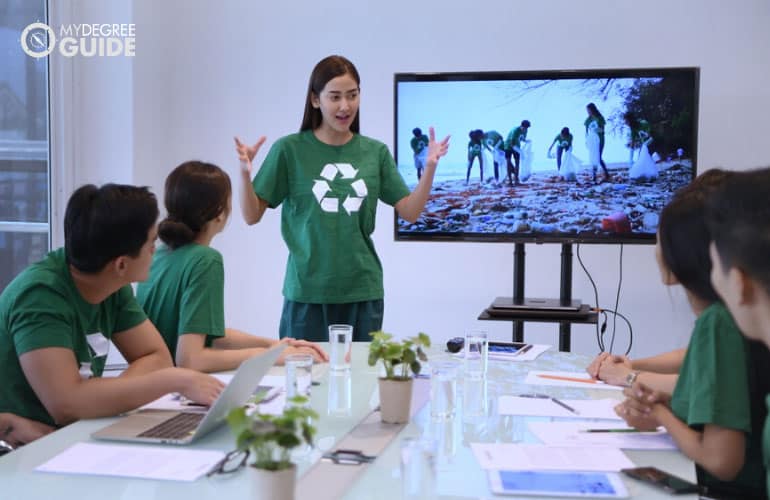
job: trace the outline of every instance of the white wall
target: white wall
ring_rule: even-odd
[[[136,57],[117,72],[105,66],[84,68],[81,77],[92,81],[95,100],[80,102],[72,117],[73,126],[98,127],[97,139],[76,142],[87,168],[77,180],[104,182],[104,170],[93,167],[122,133],[131,148],[109,175],[123,181],[127,158],[133,158],[133,183],[150,185],[161,196],[164,176],[180,161],[196,158],[214,162],[236,174],[232,135],[252,140],[265,133],[268,143],[299,128],[309,72],[317,61],[330,53],[341,53],[356,63],[362,78],[362,132],[393,145],[392,76],[394,72],[553,69],[620,67],[701,66],[699,153],[700,169],[721,165],[737,170],[770,163],[766,145],[765,118],[770,115],[770,4],[765,0],[726,2],[715,0],[649,0],[644,3],[612,0],[542,0],[538,1],[492,0],[474,4],[447,2],[350,2],[338,0],[273,2],[180,0],[133,0],[133,11],[127,14],[124,1],[100,6],[110,23],[117,14],[136,24]],[[512,294],[513,245],[457,243],[394,243],[392,209],[381,204],[374,238],[385,269],[386,307],[385,329],[403,336],[423,330],[439,341],[462,334],[495,296]],[[269,213],[257,227],[246,227],[237,214],[213,244],[225,255],[227,316],[230,325],[269,336],[277,335],[286,251],[280,236],[279,213]],[[661,286],[651,246],[626,246],[620,310],[633,322],[635,339],[632,355],[638,357],[685,345],[693,319],[682,293]],[[527,295],[557,296],[560,247],[527,245]],[[618,271],[618,246],[583,246],[581,253],[598,284],[602,306],[613,307]],[[596,353],[594,329],[586,326],[574,326],[573,351]],[[527,339],[556,344],[556,325],[526,325]],[[593,303],[589,283],[575,261],[574,296]],[[505,322],[484,322],[494,338],[510,339],[511,325]],[[616,350],[627,345],[625,329],[620,324]],[[74,2],[75,16],[84,4],[94,9],[95,1]],[[117,86],[114,98],[98,98],[111,93],[110,80]],[[463,147],[459,137],[453,147]]]

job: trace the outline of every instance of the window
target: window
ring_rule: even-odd
[[[48,61],[46,57],[37,59],[28,56],[21,50],[20,36],[25,27],[32,22],[46,22],[46,1],[6,0],[0,4],[0,66],[3,70],[0,74],[0,291],[21,271],[31,263],[41,259],[49,249],[49,202],[48,79]]]

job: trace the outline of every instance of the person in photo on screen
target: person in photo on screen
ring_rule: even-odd
[[[470,140],[468,144],[468,162],[466,178],[466,185],[468,184],[471,171],[474,160],[478,158],[480,173],[480,181],[483,185],[484,175],[483,150],[483,130],[475,129],[469,132],[469,136]]]
[[[603,170],[604,176],[604,180],[610,180],[610,176],[606,164],[602,158],[605,142],[605,132],[606,120],[593,102],[591,102],[586,107],[588,115],[584,122],[586,133],[586,144],[589,156],[589,162],[592,167],[592,174],[594,183],[598,183],[596,174],[600,165]]]
[[[413,137],[410,142],[410,145],[414,154],[414,162],[417,173],[418,182],[421,179],[423,170],[425,166],[426,155],[428,150],[427,149],[429,142],[428,136],[424,134],[420,128],[415,128],[411,131],[413,132]]]
[[[252,163],[259,145],[249,146],[236,139],[236,146],[241,168],[241,210],[247,225],[259,223],[267,209],[283,205],[281,213],[282,234],[289,252],[283,289],[284,302],[280,323],[280,335],[315,341],[328,341],[328,325],[338,323],[353,325],[353,340],[368,341],[370,332],[381,330],[384,310],[383,270],[372,240],[378,200],[393,206],[400,217],[414,223],[422,212],[429,196],[438,162],[448,152],[449,136],[438,142],[431,126],[424,171],[414,190],[410,192],[396,167],[393,157],[383,143],[360,134],[360,76],[354,65],[345,57],[335,55],[324,58],[316,65],[310,76],[300,132],[283,137],[274,143],[252,181]]]
[[[137,300],[160,333],[177,366],[205,372],[212,372],[236,369],[243,361],[276,345],[280,341],[253,335],[225,326],[224,277],[224,265],[221,253],[210,246],[214,237],[224,230],[230,216],[232,193],[230,178],[219,166],[199,161],[188,161],[176,167],[166,178],[164,200],[167,216],[158,225],[158,235],[163,243],[155,252],[148,279],[137,286]],[[316,344],[287,337],[281,341],[289,344],[278,359],[280,365],[289,354],[310,354],[318,364],[329,360],[326,353]]]
[[[483,133],[483,146],[491,153],[493,161],[493,166],[495,181],[499,184],[499,171],[501,166],[505,163],[504,140],[501,134],[494,130],[490,130]]]
[[[770,257],[770,176],[770,167],[736,173],[709,199],[708,219],[711,236],[710,254],[712,265],[711,281],[735,319],[743,334],[770,347]],[[763,436],[763,450],[766,473],[765,487],[770,490],[770,419],[765,420]],[[767,363],[763,367],[767,380]],[[770,394],[766,401],[770,407]]]
[[[563,127],[554,139],[547,152],[548,157],[553,157],[552,154],[553,147],[556,146],[557,171],[561,172],[562,158],[564,152],[571,151],[573,139],[573,136],[568,127]]]
[[[710,492],[734,498],[764,498],[763,479],[765,475],[761,455],[761,428],[766,412],[763,405],[765,381],[760,371],[766,364],[755,364],[768,356],[766,351],[761,353],[746,341],[710,281],[711,269],[709,254],[710,235],[706,218],[706,203],[721,183],[728,181],[731,174],[717,172],[680,190],[661,213],[656,254],[663,283],[669,286],[682,285],[696,319],[689,343],[683,357],[672,393],[653,389],[637,378],[624,390],[627,399],[616,407],[616,411],[629,425],[646,431],[663,425],[683,453],[695,462],[698,483]]]
[[[623,116],[624,121],[629,130],[627,146],[629,149],[629,166],[634,166],[634,154],[636,150],[640,152],[643,145],[649,145],[652,141],[650,124],[646,120],[637,117],[635,113],[628,111]]]
[[[505,155],[507,166],[507,178],[509,185],[519,185],[519,173],[521,158],[521,149],[522,143],[527,141],[527,132],[532,123],[528,120],[523,120],[518,126],[509,131],[504,144]],[[511,178],[512,174],[515,182],[512,182]],[[513,162],[510,160],[513,156]]]
[[[85,184],[71,195],[64,214],[64,246],[22,271],[0,295],[0,412],[8,412],[52,426],[64,425],[79,419],[112,416],[129,411],[171,392],[178,392],[195,402],[209,405],[217,398],[224,384],[214,377],[191,370],[174,367],[164,342],[135,299],[130,284],[147,278],[155,247],[158,208],[155,196],[145,188],[123,185],[107,184],[101,187]],[[128,368],[118,377],[101,378],[111,341],[128,362]]]
[[[0,456],[12,450],[46,435],[54,431],[54,427],[10,413],[0,413],[0,441],[6,444],[0,443]]]

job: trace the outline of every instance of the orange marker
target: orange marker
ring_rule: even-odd
[[[600,383],[599,381],[592,379],[587,379],[570,377],[553,375],[543,374],[539,374],[536,376],[543,378],[549,379],[566,381],[583,383],[594,384]]]

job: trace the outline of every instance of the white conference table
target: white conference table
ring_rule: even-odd
[[[528,431],[527,422],[534,418],[540,421],[561,420],[557,418],[506,416],[497,416],[497,399],[499,395],[533,391],[533,387],[522,383],[529,370],[575,371],[584,369],[589,357],[550,349],[533,362],[490,361],[488,383],[489,416],[464,419],[461,415],[448,421],[433,421],[430,416],[430,403],[425,405],[382,452],[374,463],[368,465],[342,498],[349,500],[392,500],[401,498],[399,444],[401,438],[427,435],[438,442],[437,498],[445,499],[493,498],[485,475],[470,451],[470,442],[509,442],[538,443],[537,439]],[[35,472],[35,468],[75,443],[91,441],[90,434],[116,419],[105,418],[77,422],[0,458],[0,498],[37,499],[61,498],[94,499],[144,499],[171,500],[210,499],[225,500],[261,498],[252,485],[248,469],[226,476],[203,478],[193,482],[164,481],[94,476],[69,475]],[[321,416],[317,424],[316,449],[306,453],[297,460],[299,478],[320,458],[321,450],[329,451],[376,406],[377,370],[366,365],[367,344],[354,344],[352,359],[351,405],[349,415],[327,415],[329,375],[322,373],[319,386],[312,387],[311,403]],[[626,455],[638,466],[654,466],[695,482],[694,463],[677,451],[625,451]],[[567,387],[537,387],[537,391],[568,399],[621,397],[620,392]],[[226,452],[233,448],[234,440],[227,428],[223,426],[190,446],[197,449],[214,449]],[[625,477],[624,481],[632,498],[657,499],[671,498],[665,492]],[[451,356],[436,349],[430,354],[433,360]],[[678,495],[682,499],[695,499],[698,495]],[[458,383],[458,392],[463,392],[461,379]]]

